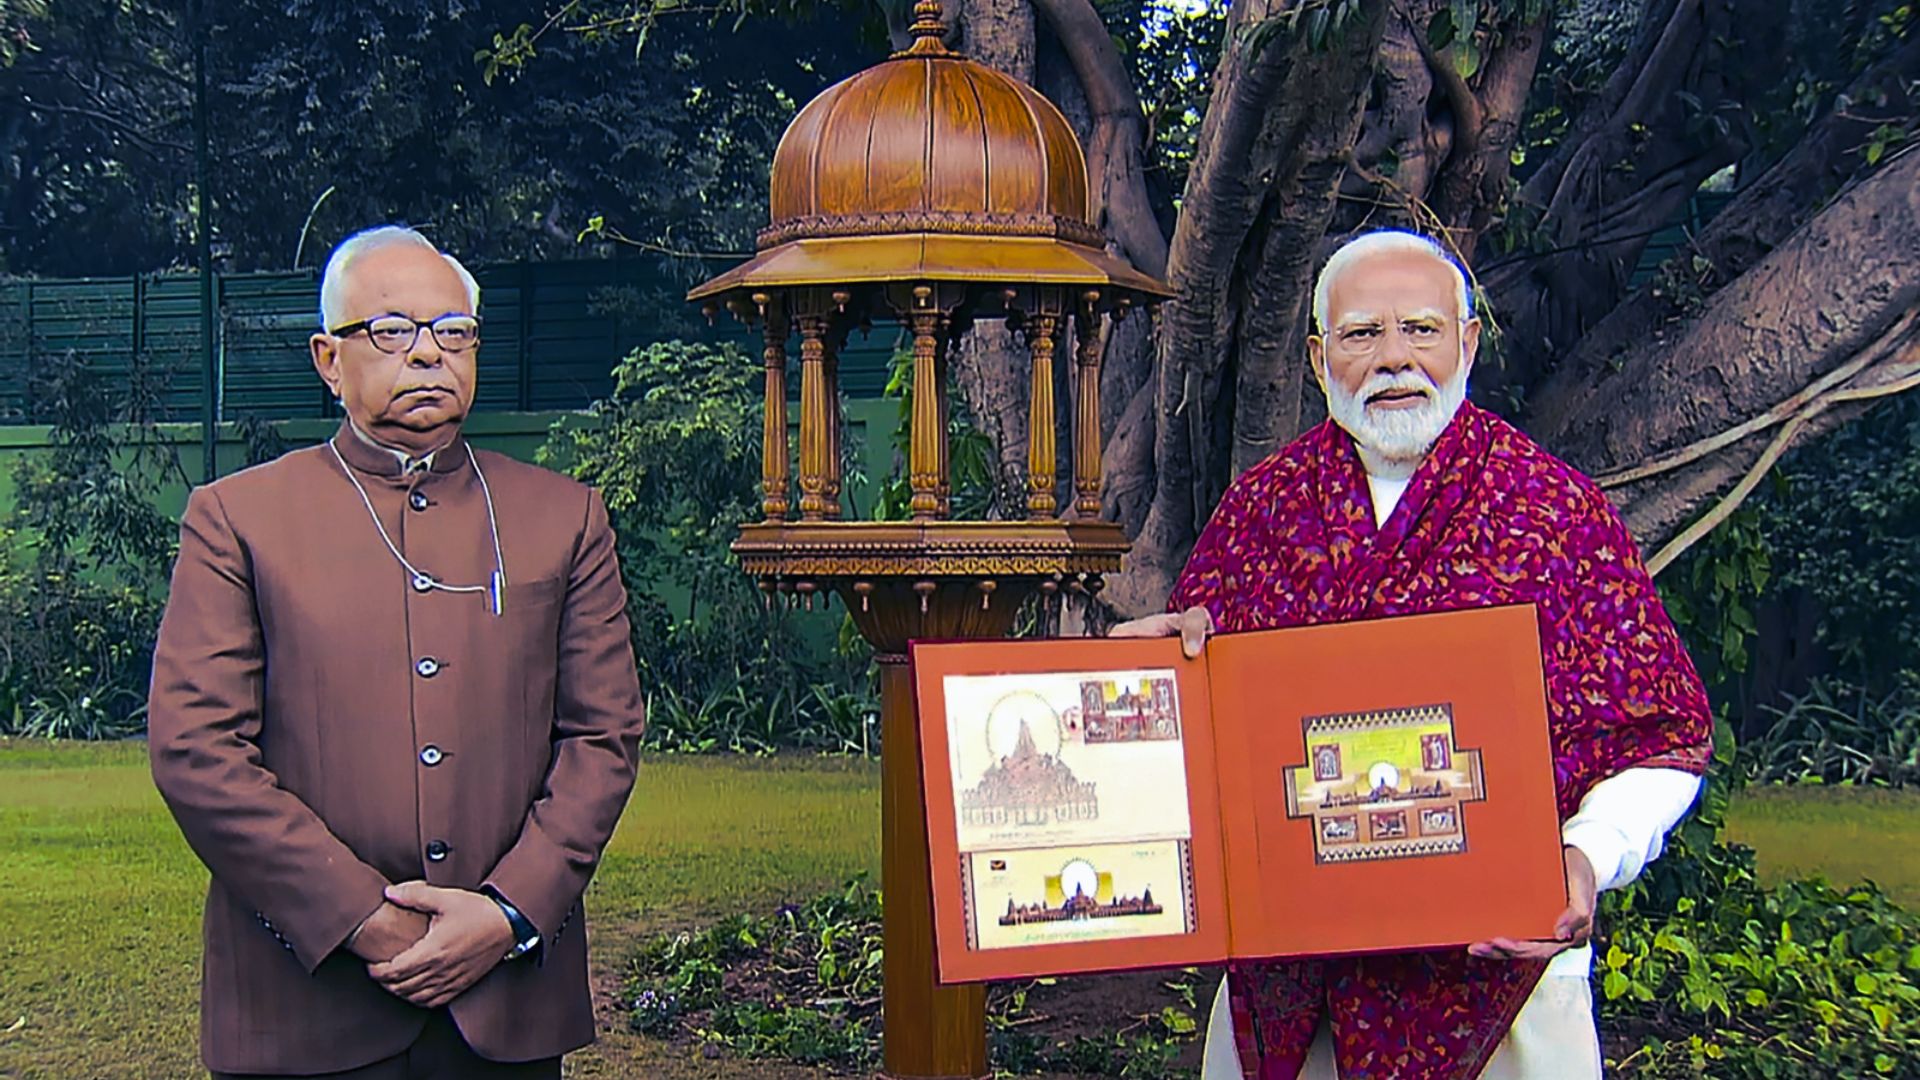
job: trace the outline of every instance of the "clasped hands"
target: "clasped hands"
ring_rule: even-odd
[[[349,939],[346,947],[368,963],[368,974],[388,991],[417,1006],[432,1009],[446,1005],[498,965],[513,943],[512,927],[497,902],[482,893],[433,886],[418,880],[387,886],[382,904]]]
[[[1500,937],[1468,946],[1469,954],[1479,958],[1544,961],[1563,951],[1585,945],[1591,936],[1597,891],[1595,873],[1585,853],[1570,845],[1562,847],[1569,907],[1557,918],[1552,939],[1519,939]],[[1109,632],[1110,637],[1163,637],[1179,635],[1184,655],[1190,659],[1198,657],[1215,628],[1210,612],[1202,607],[1191,607],[1181,612],[1152,615],[1115,625]]]

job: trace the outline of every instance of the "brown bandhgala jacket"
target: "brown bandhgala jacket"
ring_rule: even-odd
[[[594,1040],[581,897],[631,792],[644,720],[612,531],[599,493],[569,478],[487,451],[474,451],[493,498],[507,580],[502,616],[493,616],[485,594],[419,589],[391,554],[333,452],[324,443],[220,479],[191,492],[181,523],[181,546],[155,654],[149,705],[150,758],[158,789],[212,878],[205,913],[200,1045],[206,1066],[220,1072],[299,1073],[351,1069],[401,1052],[419,1035],[428,1014],[383,990],[342,942],[381,902],[385,885],[413,879],[461,889],[497,888],[543,935],[539,951],[498,966],[449,1006],[461,1033],[483,1057],[509,1061],[554,1057]],[[393,542],[419,570],[453,586],[487,583],[496,565],[482,488],[463,438],[438,452],[430,468],[405,476],[395,455],[361,440],[344,423],[332,442],[354,470]]]

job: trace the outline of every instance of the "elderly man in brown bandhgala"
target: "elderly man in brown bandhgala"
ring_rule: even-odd
[[[181,546],[156,651],[148,717],[153,777],[191,846],[213,873],[205,911],[201,1054],[214,1074],[399,1078],[559,1077],[561,1055],[594,1039],[581,897],[633,786],[644,719],[608,514],[597,492],[566,477],[468,446],[459,433],[475,393],[478,287],[464,268],[414,231],[387,226],[350,237],[330,258],[321,287],[322,331],[310,343],[314,365],[347,414],[332,440],[193,490],[181,521]]]

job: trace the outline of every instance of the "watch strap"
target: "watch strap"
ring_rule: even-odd
[[[538,948],[541,943],[541,937],[536,927],[513,905],[492,886],[484,886],[481,891],[498,905],[509,922],[515,943],[504,958],[510,960],[518,958]]]

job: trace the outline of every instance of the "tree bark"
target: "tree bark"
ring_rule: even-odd
[[[1620,365],[1621,358],[1641,343],[1665,341],[1683,325],[1687,308],[1748,271],[1804,223],[1863,166],[1863,150],[1875,127],[1911,116],[1916,103],[1910,96],[1909,83],[1920,76],[1920,35],[1861,74],[1846,90],[1847,105],[1822,116],[1784,157],[1730,203],[1671,260],[1660,289],[1643,288],[1617,306],[1556,365],[1551,375],[1530,395],[1523,422],[1535,430],[1558,430],[1595,384]]]
[[[971,58],[1000,70],[1030,85],[1034,82],[1035,44],[1035,18],[1032,0],[966,0],[956,5],[962,42],[960,50]]]
[[[1454,111],[1454,137],[1448,161],[1429,200],[1439,227],[1449,230],[1459,251],[1472,252],[1481,233],[1491,224],[1506,201],[1512,149],[1519,135],[1528,97],[1547,36],[1547,16],[1534,23],[1507,28],[1485,61],[1476,86],[1470,87],[1448,58],[1423,47],[1422,52]],[[1425,46],[1424,33],[1416,33],[1415,42]]]
[[[1408,7],[1397,8],[1388,18],[1376,60],[1373,84],[1353,154],[1356,166],[1343,181],[1341,194],[1355,209],[1342,224],[1347,230],[1370,217],[1381,207],[1403,209],[1404,201],[1383,190],[1380,180],[1389,180],[1398,188],[1424,198],[1451,151],[1454,124],[1451,111],[1433,109],[1434,72],[1426,58],[1423,41],[1425,21],[1447,0],[1417,0]]]
[[[1609,360],[1604,373],[1583,379],[1570,374],[1541,396],[1532,435],[1589,473],[1602,474],[1656,458],[1760,416],[1852,360],[1863,367],[1842,386],[1880,386],[1920,369],[1920,153],[1909,152],[1889,163],[1836,199],[1757,264],[1709,298],[1701,315],[1667,333],[1643,337]],[[1613,492],[1634,535],[1651,550],[1744,474],[1785,425],[1769,429],[1712,455]],[[1798,427],[1795,442],[1831,429],[1868,406],[1856,401],[1828,409]]]
[[[1636,261],[1655,232],[1672,222],[1706,178],[1741,157],[1748,134],[1731,121],[1757,89],[1771,84],[1784,69],[1784,6],[1767,0],[1648,0],[1630,57],[1560,150],[1522,189],[1522,201],[1541,208],[1541,226],[1552,251],[1545,257],[1507,261],[1481,271],[1480,282],[1492,298],[1497,325],[1492,361],[1478,365],[1481,386],[1528,387],[1622,299]]]
[[[1024,349],[1000,319],[979,322],[958,342],[953,377],[993,450],[994,492],[991,510],[995,517],[1024,518],[1027,465],[1029,372]],[[953,7],[960,18],[964,52],[969,58],[997,69],[1031,85],[1035,74],[1034,12],[1029,0],[967,0]]]
[[[1053,30],[1076,75],[1089,109],[1091,130],[1085,144],[1092,199],[1092,220],[1117,242],[1121,253],[1143,272],[1157,277],[1165,272],[1169,245],[1150,204],[1144,173],[1146,123],[1132,80],[1102,19],[1089,0],[1031,0]]]
[[[1373,56],[1381,46],[1387,20],[1384,4],[1366,13],[1372,18],[1347,28],[1345,39],[1319,64],[1310,64],[1301,83],[1290,88],[1279,106],[1284,151],[1272,174],[1268,205],[1261,212],[1265,234],[1247,286],[1248,297],[1240,329],[1232,444],[1227,473],[1207,501],[1209,508],[1231,479],[1278,450],[1301,430],[1302,404],[1314,385],[1303,375],[1311,324],[1311,284],[1328,246],[1327,230],[1360,128]]]
[[[1328,161],[1350,147],[1385,20],[1385,0],[1362,3],[1357,17],[1317,53],[1302,39],[1282,35],[1257,48],[1244,32],[1287,13],[1293,5],[1277,0],[1243,0],[1235,5],[1169,256],[1168,277],[1179,294],[1158,312],[1156,382],[1141,392],[1154,394],[1153,499],[1136,539],[1128,570],[1107,589],[1107,601],[1124,613],[1158,607],[1227,479],[1232,456],[1223,423],[1237,418],[1233,401],[1219,401],[1223,387],[1238,391],[1259,381],[1237,379],[1236,364],[1253,363],[1268,374],[1299,355],[1283,356],[1289,324],[1298,327],[1300,278],[1310,271],[1311,245],[1325,225],[1342,172]],[[1305,253],[1289,245],[1307,242]]]

